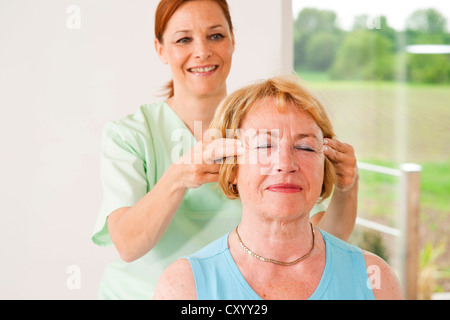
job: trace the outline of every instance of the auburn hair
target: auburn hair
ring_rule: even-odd
[[[182,4],[186,2],[193,1],[213,1],[219,5],[228,23],[231,33],[233,33],[233,26],[230,13],[228,4],[226,0],[161,0],[158,5],[155,14],[155,23],[154,27],[155,37],[162,45],[163,41],[163,35],[165,31],[167,25],[174,14]],[[173,80],[171,80],[164,88],[167,93],[167,97],[170,98],[174,95],[174,89]]]

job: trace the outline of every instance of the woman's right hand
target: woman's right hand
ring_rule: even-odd
[[[180,178],[179,181],[182,188],[197,188],[206,183],[217,182],[221,162],[226,158],[242,155],[244,153],[244,149],[240,140],[236,139],[231,139],[221,138],[210,141],[201,141],[177,160],[173,165],[178,169]]]
[[[237,156],[244,152],[240,141],[233,139],[218,139],[210,141],[202,141],[198,143],[175,162],[170,167],[147,194],[132,207],[119,208],[108,216],[108,227],[111,238],[122,259],[127,262],[131,262],[147,253],[156,245],[166,231],[182,200],[187,188],[197,188],[206,183],[218,181],[218,174],[220,167],[220,161],[227,157]]]

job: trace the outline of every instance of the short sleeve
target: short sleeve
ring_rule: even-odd
[[[310,213],[310,218],[317,214],[321,212],[323,212],[327,210],[328,204],[326,200],[324,200],[320,202],[318,201],[312,209]],[[320,198],[319,200],[321,200]]]
[[[143,148],[138,133],[128,126],[118,123],[113,122],[106,125],[103,132],[101,163],[101,179],[103,191],[103,201],[97,219],[92,238],[93,243],[104,246],[112,245],[107,226],[107,217],[114,211],[119,208],[132,206],[144,196],[149,190],[148,181],[146,175],[146,165],[145,156],[142,151]]]

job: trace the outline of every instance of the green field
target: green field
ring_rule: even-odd
[[[398,169],[400,164],[412,162],[422,165],[421,182],[421,193],[420,236],[422,249],[428,242],[436,246],[442,239],[446,244],[445,252],[438,260],[440,266],[447,269],[450,265],[450,85],[440,85],[399,84],[392,82],[329,81],[326,75],[319,73],[305,73],[299,74],[309,88],[322,102],[329,112],[339,139],[354,146],[358,160]],[[398,178],[360,170],[360,184],[358,210],[360,216],[396,227],[398,207]],[[441,290],[450,291],[450,281],[439,282]]]

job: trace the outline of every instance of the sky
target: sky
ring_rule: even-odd
[[[447,30],[450,30],[450,1],[446,0],[410,0],[406,1],[392,0],[373,0],[369,1],[355,0],[292,0],[293,6],[293,14],[295,19],[302,9],[306,7],[311,7],[321,9],[328,9],[337,13],[339,21],[339,25],[343,28],[349,30],[353,24],[354,17],[362,14],[366,14],[372,17],[383,15],[387,17],[387,21],[389,26],[397,30],[403,30],[405,25],[405,21],[410,14],[416,10],[420,9],[433,8],[437,10],[447,18]]]

